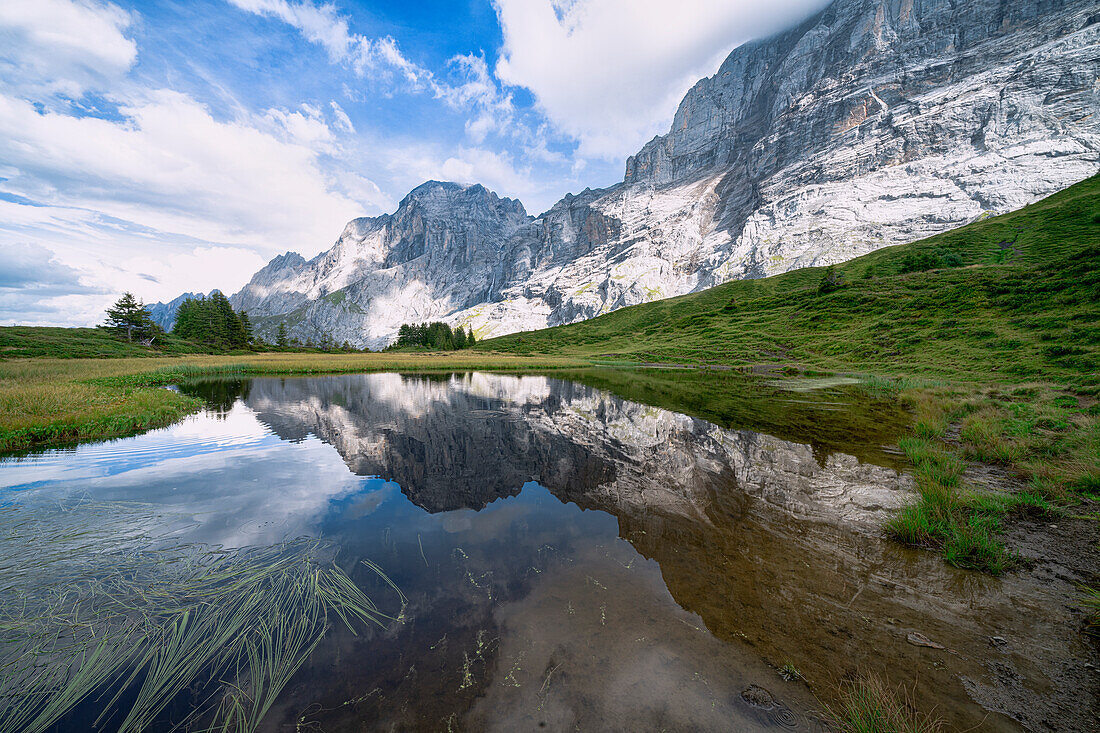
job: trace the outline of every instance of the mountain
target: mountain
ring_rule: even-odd
[[[394,214],[350,221],[332,249],[307,262],[291,252],[270,262],[231,302],[252,314],[261,334],[270,337],[283,320],[291,334],[306,340],[328,333],[338,340],[376,347],[389,342],[402,322],[434,319],[473,326],[481,337],[569,323],[631,305],[704,289],[728,280],[761,277],[803,267],[844,261],[882,247],[927,237],[992,214],[1014,210],[1092,175],[1100,164],[1100,14],[1091,0],[1034,0],[1018,4],[994,0],[838,0],[816,16],[783,34],[735,48],[714,76],[697,82],[680,104],[668,135],[656,137],[626,161],[624,180],[609,188],[568,195],[537,218],[528,216],[520,203],[476,186],[428,182],[407,195]]]
[[[166,331],[171,331],[174,325],[179,306],[187,299],[196,299],[204,296],[200,293],[193,293],[187,292],[165,303],[159,302],[146,306],[153,320]]]

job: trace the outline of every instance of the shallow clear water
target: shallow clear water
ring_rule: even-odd
[[[911,495],[891,451],[863,441],[848,454],[815,446],[811,419],[805,443],[744,429],[726,428],[579,384],[544,377],[474,374],[433,377],[375,375],[209,382],[180,387],[208,403],[204,413],[146,435],[0,462],[0,503],[6,523],[43,515],[55,523],[8,533],[7,542],[28,544],[28,537],[93,538],[47,566],[74,595],[109,596],[106,585],[77,586],[81,572],[99,582],[115,571],[130,584],[170,585],[177,553],[236,558],[298,538],[312,538],[321,565],[334,562],[378,607],[382,623],[341,622],[333,612],[259,724],[261,730],[467,729],[478,730],[819,730],[823,703],[800,680],[784,681],[776,669],[787,663],[799,669],[820,695],[847,674],[884,662],[953,720],[1013,727],[973,702],[985,668],[975,652],[993,631],[1043,602],[1024,593],[1009,605],[987,579],[946,569],[936,557],[901,550],[879,539],[880,521]],[[143,683],[121,672],[84,697],[53,725],[59,730],[117,729]],[[209,723],[213,712],[187,720],[201,702],[225,696],[225,678],[258,676],[246,662],[196,680],[154,713],[149,729]],[[34,568],[20,573],[11,561],[0,567],[6,589],[35,594]],[[935,653],[905,642],[912,630],[941,641],[952,653]],[[834,412],[853,397],[839,393],[818,407]],[[271,601],[272,619],[292,618],[294,608]]]

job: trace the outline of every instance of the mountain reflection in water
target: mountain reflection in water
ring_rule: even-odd
[[[145,436],[2,464],[0,491],[27,505],[69,496],[154,504],[177,519],[180,539],[223,547],[257,546],[299,536],[326,537],[338,546],[338,563],[385,611],[398,612],[392,590],[359,560],[376,562],[408,598],[402,623],[352,632],[335,625],[280,695],[260,729],[656,730],[817,730],[835,682],[867,669],[886,670],[892,679],[915,684],[915,701],[962,727],[985,721],[985,730],[1018,729],[1003,713],[1026,716],[1027,690],[1043,687],[1046,671],[1074,652],[1065,620],[1041,590],[1016,579],[993,580],[949,568],[935,555],[904,550],[881,539],[879,528],[888,513],[909,499],[913,488],[889,449],[905,416],[841,390],[803,399],[777,393],[747,398],[726,426],[622,398],[584,383],[544,377],[474,374],[425,377],[377,374],[330,377],[209,381],[179,387],[207,401],[208,413]],[[813,685],[782,681],[775,669],[789,662]],[[948,647],[937,651],[905,641],[915,631]],[[1014,644],[991,651],[988,638],[1013,629]],[[713,400],[695,411],[720,422],[724,414]],[[64,721],[71,730],[81,730],[80,709]],[[576,375],[602,385],[610,375]],[[753,684],[769,692],[743,695]]]

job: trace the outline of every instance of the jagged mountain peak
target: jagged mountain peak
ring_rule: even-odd
[[[526,215],[526,211],[521,202],[515,199],[500,196],[479,183],[467,184],[445,181],[429,180],[413,189],[402,200],[393,216],[400,217],[404,211],[414,208],[425,209],[432,213],[451,215],[462,215],[472,208],[481,207],[513,214]]]
[[[306,260],[301,254],[292,251],[288,251],[282,254],[277,255],[270,260],[268,262],[261,271],[278,271],[297,268],[306,264]]]

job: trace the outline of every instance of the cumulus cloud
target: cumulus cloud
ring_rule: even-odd
[[[475,142],[481,143],[490,132],[516,131],[521,128],[515,125],[514,117],[515,111],[512,96],[501,88],[491,74],[483,56],[470,54],[455,56],[448,65],[456,80],[451,83],[432,82],[435,95],[454,110],[469,110],[471,115],[466,122],[466,131]]]
[[[81,283],[78,271],[57,261],[53,252],[42,247],[24,243],[0,244],[0,260],[4,263],[0,273],[0,290],[20,290],[28,293],[33,292],[36,296],[96,292],[96,288]]]
[[[505,40],[495,74],[505,83],[529,89],[550,120],[562,131],[580,141],[579,155],[619,159],[634,152],[652,135],[665,132],[680,99],[699,78],[713,74],[727,53],[746,40],[776,32],[826,6],[830,0],[773,0],[765,4],[748,0],[682,0],[674,4],[659,0],[493,0]]]
[[[327,245],[339,223],[361,214],[372,202],[355,201],[333,188],[334,181],[323,166],[322,155],[333,152],[333,135],[314,107],[291,112],[272,110],[258,120],[217,120],[204,105],[181,93],[158,89],[119,108],[125,119],[116,121],[39,110],[30,102],[0,95],[0,156],[14,171],[3,188],[42,203],[90,209],[156,229],[214,242],[254,244],[272,251],[295,248],[312,253]]]
[[[87,284],[81,272],[60,262],[53,252],[43,247],[28,243],[0,243],[0,322],[40,322],[55,323],[65,320],[65,306],[86,298],[79,296],[98,296],[105,292],[104,288]]]
[[[342,107],[335,101],[331,101],[330,105],[338,126],[345,132],[355,134],[355,129],[350,118]]]
[[[131,15],[112,3],[74,2],[67,0],[4,0],[0,5],[0,72],[24,88],[77,96],[90,86],[96,86],[119,77],[130,69],[137,57],[137,45],[124,34],[133,21]]]

